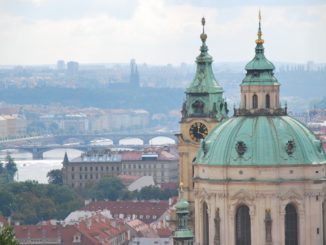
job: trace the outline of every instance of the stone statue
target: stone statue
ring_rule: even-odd
[[[214,222],[215,226],[215,232],[214,241],[214,245],[219,245],[221,244],[220,233],[220,221],[219,208],[217,208],[215,214]]]
[[[272,243],[272,226],[271,211],[270,209],[266,209],[265,212],[265,237],[266,245],[271,245]]]

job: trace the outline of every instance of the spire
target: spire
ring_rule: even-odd
[[[68,163],[69,161],[68,156],[66,151],[65,153],[63,163]]]
[[[214,112],[214,102],[218,108],[221,103],[225,103],[222,97],[223,93],[223,88],[219,84],[216,79],[213,73],[212,66],[213,59],[208,53],[208,48],[206,44],[207,38],[207,34],[205,33],[205,29],[206,21],[204,17],[201,19],[202,31],[200,37],[202,43],[200,47],[200,54],[196,58],[196,63],[197,65],[195,77],[189,86],[186,91],[187,97],[185,104],[184,109],[183,117],[196,117],[200,116],[203,117],[207,116],[215,119],[219,119],[227,117],[226,113],[223,111]],[[211,96],[206,96],[209,94]]]
[[[261,24],[261,12],[259,9],[259,13],[258,17],[259,19],[259,23],[258,34],[257,32],[258,39],[256,40],[256,44],[263,44],[264,42],[264,40],[260,37],[262,37]]]
[[[194,245],[193,244],[193,234],[191,230],[190,230],[188,226],[189,212],[189,203],[182,197],[183,189],[183,184],[184,183],[180,182],[179,189],[179,200],[177,204],[175,205],[177,217],[177,227],[175,231],[173,236],[174,244]]]

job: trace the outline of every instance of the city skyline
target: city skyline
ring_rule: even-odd
[[[128,63],[131,57],[135,57],[139,64],[144,63],[161,65],[166,64],[179,64],[183,62],[191,64],[198,52],[200,42],[199,35],[201,31],[200,19],[204,15],[207,23],[205,28],[208,35],[207,44],[209,48],[209,53],[214,57],[216,62],[241,62],[252,58],[252,52],[254,48],[258,24],[258,9],[262,10],[262,27],[266,50],[266,55],[276,62],[286,62],[305,63],[310,60],[320,63],[326,62],[326,50],[323,46],[326,41],[326,34],[323,30],[326,18],[323,14],[326,9],[326,1],[274,1],[270,3],[266,1],[223,1],[216,3],[207,0],[199,3],[191,0],[183,1],[160,0],[156,1],[104,1],[100,0],[83,2],[72,0],[68,2],[48,0],[20,0],[10,1],[2,0],[0,4],[0,36],[1,40],[0,44],[0,65],[23,65],[54,64],[58,59],[75,60],[81,63]]]

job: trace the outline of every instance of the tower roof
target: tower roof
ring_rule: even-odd
[[[278,82],[274,75],[273,71],[275,68],[272,62],[271,62],[265,57],[264,52],[264,45],[263,47],[264,40],[262,39],[261,18],[261,14],[259,10],[259,24],[256,43],[255,54],[254,58],[245,66],[245,68],[247,72],[246,76],[243,80],[242,85],[269,85],[278,84]]]
[[[206,44],[207,36],[205,32],[205,26],[206,22],[203,16],[202,21],[203,30],[200,36],[202,43],[200,50],[200,55],[196,59],[197,67],[195,77],[189,87],[187,88],[186,93],[222,93],[223,89],[216,80],[212,70],[212,65],[213,59],[208,53],[208,48]]]

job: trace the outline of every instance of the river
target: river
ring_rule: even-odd
[[[56,149],[43,153],[43,160],[33,160],[31,153],[22,152],[15,150],[6,150],[0,151],[0,161],[4,162],[8,152],[14,159],[17,165],[18,170],[15,178],[18,181],[34,180],[40,183],[49,183],[46,176],[49,171],[55,169],[61,169],[64,156],[66,151],[70,160],[77,157],[83,152],[73,149],[66,149],[62,148],[60,149]],[[159,138],[152,142],[153,145],[162,145],[166,144],[175,143],[171,139],[163,137],[156,137]],[[138,145],[143,143],[137,139],[130,139],[120,142],[121,145]],[[110,145],[112,142],[94,142],[94,145]]]

